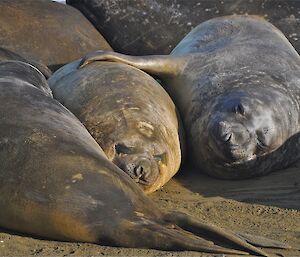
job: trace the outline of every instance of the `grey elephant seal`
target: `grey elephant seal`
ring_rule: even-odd
[[[103,62],[96,62],[79,69],[80,60],[64,66],[52,75],[48,81],[55,98],[71,111],[84,125],[105,152],[108,158],[123,170],[143,188],[144,192],[150,193],[162,187],[179,169],[181,161],[181,150],[179,137],[183,132],[176,114],[176,108],[171,99],[159,83],[147,74],[133,67],[123,64]],[[181,136],[181,145],[185,145],[183,140]]]
[[[72,113],[51,97],[48,85],[43,75],[31,65],[16,61],[0,62],[0,139],[0,159],[1,163],[0,176],[0,226],[15,231],[57,240],[76,241],[127,247],[137,247],[170,250],[190,250],[223,253],[248,254],[247,252],[267,256],[267,254],[230,232],[226,232],[214,226],[204,224],[184,214],[165,213],[158,209],[136,184],[122,171],[107,159],[103,151],[81,123]],[[207,240],[213,240],[243,251],[220,247]],[[276,247],[289,247],[276,242],[266,242]],[[265,245],[265,239],[259,239],[259,244]]]
[[[52,74],[51,70],[46,66],[42,64],[32,60],[28,60],[17,54],[11,51],[0,47],[0,62],[12,60],[25,62],[31,64],[35,67],[36,67],[42,72],[45,77],[45,78],[49,78]]]
[[[163,79],[167,90],[171,95],[180,112],[185,127],[188,143],[192,156],[191,162],[204,172],[215,177],[229,179],[241,179],[266,174],[273,170],[285,167],[299,158],[299,146],[297,134],[299,130],[300,79],[299,71],[300,67],[300,59],[298,54],[282,33],[271,24],[255,16],[228,16],[210,20],[201,24],[188,34],[177,46],[169,56],[155,56],[133,57],[112,53],[90,53],[83,61],[82,65],[95,60],[104,60],[124,62],[156,75]]]
[[[25,1],[15,0],[0,0],[0,46],[13,52],[18,54],[28,60],[33,60],[47,66],[53,71],[65,64],[75,60],[81,57],[88,52],[99,49],[108,50],[112,49],[102,36],[84,16],[77,10],[69,6],[47,0],[29,0]]]
[[[111,1],[97,0],[66,0],[66,2],[81,11],[101,33],[108,41],[115,51],[133,55],[169,54],[182,38],[200,23],[216,17],[237,14],[242,14],[257,15],[265,18],[281,30],[289,39],[296,49],[300,54],[300,42],[299,38],[300,30],[300,7],[299,0],[290,0],[286,1],[280,0],[228,0],[224,1],[220,0],[155,0],[136,1],[128,0],[113,0],[113,5]]]

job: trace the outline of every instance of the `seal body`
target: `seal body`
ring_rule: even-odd
[[[298,141],[299,123],[300,84],[299,75],[300,59],[298,54],[281,32],[271,24],[260,18],[251,16],[229,16],[210,20],[199,25],[182,40],[169,56],[131,57],[121,56],[113,53],[106,56],[102,53],[87,56],[83,63],[95,59],[120,60],[160,76],[164,79],[166,87],[180,111],[186,131],[188,144],[193,157],[191,161],[205,173],[221,178],[234,179],[247,178],[265,174],[273,170],[286,167],[299,158],[299,145]]]
[[[233,234],[200,222],[184,214],[167,214],[158,209],[134,182],[107,158],[102,150],[78,119],[58,102],[51,97],[50,90],[44,77],[34,66],[18,61],[0,62],[0,99],[1,103],[0,112],[0,194],[0,226],[9,229],[24,233],[57,240],[74,241],[129,247],[139,247],[172,250],[191,250],[221,253],[246,253],[242,251],[219,247],[201,237],[210,238],[228,244],[229,240],[234,248],[266,256],[268,255]]]
[[[110,1],[96,0],[67,0],[67,3],[77,8],[89,19],[108,41],[115,51],[133,55],[160,54],[169,54],[176,45],[180,42],[182,38],[200,23],[210,19],[226,15],[241,14],[258,15],[265,18],[281,30],[290,40],[299,53],[300,49],[300,42],[299,38],[300,32],[300,5],[298,0],[291,0],[287,1],[277,0],[268,1],[262,0],[247,1],[235,0],[212,0],[208,1],[190,0],[151,0],[143,1],[121,0],[114,0],[113,6]]]
[[[164,185],[179,169],[181,160],[181,151],[179,136],[183,133],[179,118],[177,118],[175,105],[162,87],[149,75],[133,67],[123,64],[103,62],[96,62],[79,69],[79,60],[62,67],[49,78],[49,84],[54,94],[55,99],[59,101],[79,118],[104,151],[109,159],[117,165],[142,187],[146,193],[151,193]],[[185,144],[181,136],[181,145]]]
[[[21,56],[11,51],[0,47],[0,62],[5,61],[13,60],[18,61],[20,61],[32,64],[33,66],[38,68],[43,74],[46,78],[49,78],[52,74],[51,70],[46,66],[42,64],[32,60],[27,60]]]
[[[20,55],[26,59],[38,62],[48,66],[52,71],[63,65],[79,58],[83,55],[92,50],[101,49],[111,50],[111,48],[102,36],[82,14],[73,7],[46,0],[30,0],[26,1],[10,0],[4,0],[0,2],[0,47],[4,48]]]

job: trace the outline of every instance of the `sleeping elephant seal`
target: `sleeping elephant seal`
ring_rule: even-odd
[[[241,254],[247,252],[267,256],[263,251],[253,246],[234,234],[222,230],[214,226],[204,224],[184,214],[168,214],[161,211],[144,195],[142,190],[122,171],[107,159],[103,151],[81,123],[72,113],[51,97],[48,85],[42,74],[34,66],[21,62],[12,61],[0,63],[0,151],[0,194],[0,226],[9,229],[24,233],[58,240],[77,241],[128,247],[137,247],[170,250],[190,250],[220,253],[232,253]],[[210,239],[234,248],[242,251],[221,247],[213,244]],[[276,242],[268,242],[274,246],[289,247]]]
[[[146,193],[150,193],[160,188],[178,171],[181,160],[181,150],[179,136],[181,132],[174,105],[170,97],[158,83],[147,74],[133,67],[123,64],[103,62],[95,62],[80,69],[78,68],[80,61],[76,61],[63,67],[53,74],[48,82],[56,100],[60,102],[72,112],[82,122],[110,159],[140,185]],[[185,144],[181,139],[181,145]]]
[[[169,54],[182,38],[200,23],[210,19],[226,15],[241,14],[258,15],[265,18],[281,30],[289,39],[300,54],[300,7],[299,0],[290,0],[286,1],[280,0],[197,0],[143,0],[145,1],[121,0],[106,1],[102,0],[66,0],[66,2],[81,11],[94,25],[108,41],[114,50],[122,53],[134,55],[165,54]]]
[[[83,64],[97,60],[121,61],[132,65],[158,76],[164,80],[167,90],[171,95],[180,112],[186,132],[188,144],[193,157],[191,161],[203,171],[210,175],[227,179],[241,179],[265,174],[273,170],[285,167],[299,158],[298,136],[294,136],[299,132],[300,76],[300,58],[298,54],[282,33],[271,24],[255,16],[229,16],[210,20],[199,25],[182,40],[169,56],[157,56],[133,57],[112,53],[98,52],[87,55],[83,60]],[[285,144],[293,135],[294,137]]]
[[[52,74],[51,70],[46,66],[42,64],[31,60],[27,60],[21,56],[13,52],[8,50],[1,47],[0,48],[0,62],[12,60],[25,62],[31,64],[39,69],[43,74],[46,78],[49,78]]]
[[[18,54],[29,60],[33,60],[48,66],[51,70],[55,70],[61,66],[77,59],[88,52],[99,49],[111,50],[110,46],[97,30],[93,26],[78,10],[69,6],[47,0],[28,0],[24,1],[16,0],[0,0],[0,46]]]

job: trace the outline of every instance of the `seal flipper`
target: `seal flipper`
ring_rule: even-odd
[[[135,223],[131,223],[130,227],[131,227],[130,231],[126,230],[126,235],[127,241],[130,236],[134,237],[134,241],[129,241],[128,247],[137,247],[157,249],[164,250],[174,250],[197,251],[218,254],[228,254],[247,255],[250,253],[242,251],[229,248],[220,247],[212,242],[199,237],[175,225],[169,224],[161,224],[146,220],[146,222],[143,218],[142,222]],[[142,240],[137,242],[136,237],[140,237]],[[124,246],[124,242],[123,240],[121,246]]]
[[[240,236],[230,232],[221,229],[215,226],[199,222],[199,221],[188,215],[180,212],[173,212],[165,214],[165,220],[176,224],[180,227],[197,235],[205,238],[212,239],[215,241],[223,242],[231,245],[240,247],[240,248],[249,252],[263,256],[269,256],[265,252],[257,248],[249,243]]]
[[[80,63],[80,68],[82,68],[86,65],[95,61],[110,61],[124,63],[132,66],[142,70],[150,74],[159,76],[162,78],[167,77],[171,77],[175,76],[180,73],[184,68],[186,64],[189,59],[189,55],[183,56],[162,55],[136,56],[131,56],[109,51],[97,50],[99,51],[92,52],[83,57]]]
[[[236,235],[251,244],[260,247],[270,248],[285,249],[291,249],[293,248],[289,245],[285,243],[275,240],[267,238],[260,236],[254,235],[256,236],[246,233],[237,232]]]

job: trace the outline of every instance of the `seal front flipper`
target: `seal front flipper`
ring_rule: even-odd
[[[183,71],[190,57],[189,55],[181,56],[164,55],[140,56],[131,56],[109,51],[104,51],[100,50],[98,51],[92,52],[83,57],[80,66],[81,68],[90,63],[96,61],[108,61],[119,62],[127,64],[142,70],[150,74],[154,75],[158,75],[162,77],[162,78],[167,77],[171,77],[175,76]]]

